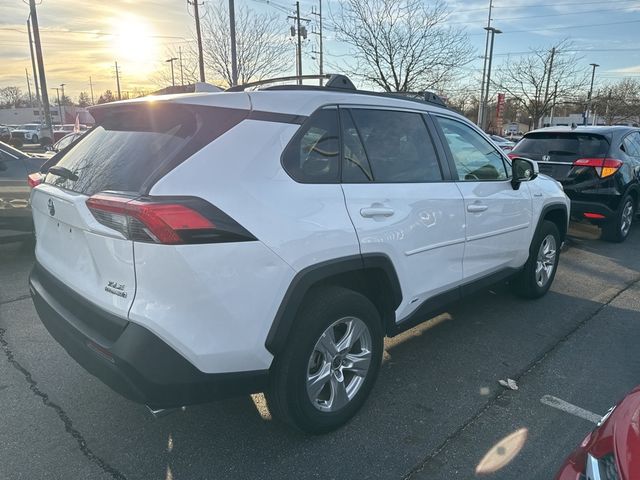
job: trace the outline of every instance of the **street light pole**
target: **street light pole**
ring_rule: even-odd
[[[487,26],[485,29],[487,32],[485,46],[483,70],[482,76],[481,87],[481,92],[479,104],[477,125],[482,128],[483,117],[484,109],[484,100],[485,82],[487,65],[489,44],[490,38],[490,33],[488,29],[491,27],[492,0],[490,0],[488,17]]]
[[[481,121],[481,130],[486,128],[487,111],[489,96],[490,80],[491,76],[492,62],[494,43],[495,34],[500,34],[503,32],[497,28],[491,27],[484,28],[489,31],[491,35],[489,56],[488,60],[487,75],[484,98],[484,104],[483,113]]]
[[[62,93],[62,100],[63,104],[62,107],[62,111],[61,124],[64,124],[66,120],[66,110],[64,104],[65,99],[64,88],[65,84],[63,83],[64,84],[60,84],[60,86]]]
[[[591,106],[592,94],[594,82],[595,74],[595,69],[601,65],[595,63],[591,63],[592,69],[592,74],[590,88],[588,95],[586,109],[585,113],[583,117],[583,124],[585,127],[588,123],[588,119],[589,113]]]
[[[59,88],[57,87],[52,87],[56,90],[58,106],[58,111],[60,119],[60,125],[63,125],[62,119],[61,102],[60,104]]]
[[[29,0],[30,14],[31,23],[33,28],[33,38],[35,46],[35,50],[38,69],[38,73],[40,78],[40,85],[44,112],[45,122],[48,130],[52,133],[52,128],[49,102],[44,64],[41,45],[35,0]]]
[[[178,58],[176,57],[171,57],[164,62],[172,64],[171,65],[172,87],[173,85],[175,88],[174,66],[174,61],[178,60]]]

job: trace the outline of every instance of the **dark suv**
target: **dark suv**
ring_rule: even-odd
[[[510,157],[525,157],[538,161],[540,172],[548,175],[561,182],[567,195],[571,200],[571,216],[575,219],[587,220],[601,227],[603,239],[620,243],[625,240],[629,233],[631,224],[637,211],[640,189],[638,177],[640,172],[640,129],[626,126],[608,126],[606,127],[554,127],[535,130],[525,135],[509,154]]]

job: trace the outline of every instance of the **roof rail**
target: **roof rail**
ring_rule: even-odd
[[[420,103],[433,105],[448,109],[451,109],[446,104],[443,99],[433,92],[376,92],[364,90],[358,90],[353,83],[347,76],[338,74],[326,74],[322,75],[310,75],[282,77],[262,80],[228,88],[226,92],[234,92],[243,91],[248,88],[280,82],[300,80],[308,80],[327,79],[325,86],[292,84],[284,85],[274,85],[264,88],[264,90],[315,90],[324,91],[328,90],[339,91],[349,90],[351,93],[384,97],[392,97]]]
[[[308,80],[331,79],[332,75],[328,74],[321,75],[309,75],[280,77],[267,79],[246,83],[241,85],[233,86],[224,91],[230,92],[234,92],[243,91],[248,88],[259,86],[267,84],[287,81],[302,80]]]

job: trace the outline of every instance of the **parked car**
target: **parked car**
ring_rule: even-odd
[[[536,162],[518,158],[512,161],[482,132],[462,116],[433,103],[356,90],[345,77],[336,76],[325,87],[285,86],[261,90],[179,95],[104,104],[90,109],[97,125],[61,156],[31,195],[36,232],[36,264],[29,278],[34,304],[47,330],[80,364],[120,394],[157,410],[264,390],[272,415],[306,432],[323,433],[342,426],[358,411],[371,391],[381,364],[384,335],[393,336],[429,318],[468,293],[508,277],[519,294],[532,299],[544,295],[553,281],[568,223],[569,201],[556,181],[537,173]]]
[[[620,402],[609,410],[593,431],[589,433],[577,448],[566,460],[556,476],[556,480],[634,480],[640,478],[640,429],[637,422],[640,417],[640,387],[636,387]]]
[[[25,239],[33,236],[33,223],[29,200],[30,191],[27,176],[40,170],[45,158],[28,155],[0,141],[0,243]]]
[[[640,129],[631,127],[613,126],[609,127],[555,127],[540,129],[527,133],[519,143],[515,146],[510,155],[526,157],[537,161],[541,172],[549,175],[561,182],[567,195],[571,200],[571,213],[573,218],[588,221],[601,227],[603,238],[615,242],[622,242],[627,238],[636,213],[640,196],[639,176],[640,170]]]
[[[0,125],[0,141],[9,144],[11,141],[12,137],[11,130],[8,126],[4,125]]]
[[[63,124],[65,125],[60,125],[55,128],[53,134],[53,140],[55,143],[70,133],[73,133],[75,128],[75,124]],[[88,128],[85,124],[80,124],[79,126],[80,132],[86,132]]]
[[[515,142],[499,136],[497,135],[490,135],[491,140],[497,145],[505,151],[507,152],[512,150],[515,145]]]
[[[45,145],[51,143],[52,139],[52,132],[44,125],[36,123],[22,125],[19,129],[12,130],[12,137],[22,143],[40,144]]]
[[[59,152],[66,148],[77,139],[81,137],[85,132],[79,132],[77,133],[69,133],[67,134],[55,143],[49,147],[48,146],[48,151],[55,153]]]

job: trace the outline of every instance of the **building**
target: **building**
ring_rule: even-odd
[[[0,125],[21,125],[29,123],[41,123],[44,114],[39,108],[23,107],[17,108],[0,108]],[[52,106],[50,109],[52,123],[55,125],[60,124],[70,124],[75,122],[77,114],[79,117],[79,123],[87,125],[92,125],[96,122],[85,108],[74,106],[67,106],[61,107],[64,118],[61,122],[60,113],[61,113],[57,106]]]

